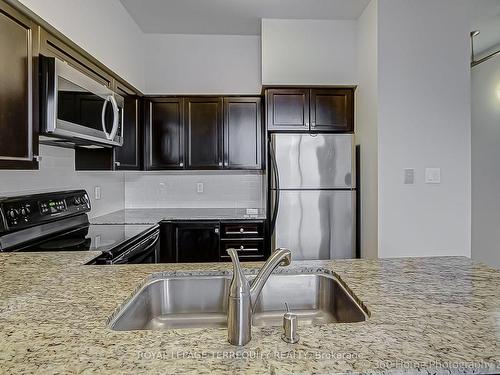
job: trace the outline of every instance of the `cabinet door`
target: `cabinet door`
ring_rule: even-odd
[[[223,117],[223,99],[216,97],[209,97],[205,98],[187,98],[185,105],[186,135],[187,159],[187,167],[191,169],[219,169],[223,167],[223,151],[222,153],[223,133],[222,119]]]
[[[34,23],[5,3],[1,1],[0,6],[0,140],[0,169],[37,169],[38,164],[34,159],[38,152],[38,92],[36,76],[37,68],[34,62],[34,55],[37,50],[36,46],[38,30]]]
[[[309,130],[309,89],[270,89],[266,91],[266,110],[267,126],[268,130],[300,131]]]
[[[224,168],[229,169],[262,169],[262,137],[261,114],[261,99],[256,97],[224,98]]]
[[[352,132],[354,129],[354,112],[353,89],[311,89],[310,104],[311,130],[321,131],[344,132]]]
[[[214,262],[219,260],[219,222],[190,222],[188,223],[178,223],[176,227],[175,241],[176,245],[177,262]]]
[[[183,107],[184,103],[182,98],[156,98],[146,101],[147,110],[146,127],[146,153],[145,157],[148,169],[184,169],[184,152]]]
[[[124,96],[123,123],[123,145],[120,147],[115,147],[115,168],[118,170],[141,170],[141,151],[142,139],[140,129],[140,98],[134,95],[125,95]]]

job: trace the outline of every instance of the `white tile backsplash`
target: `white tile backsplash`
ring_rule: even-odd
[[[84,172],[74,171],[74,150],[65,148],[40,145],[40,169],[35,171],[0,171],[0,194],[5,193],[48,190],[85,189],[91,198],[92,208],[90,216],[94,217],[126,208],[265,208],[264,184],[265,176],[259,172],[223,171],[138,172]],[[101,186],[101,200],[94,199],[95,186]],[[197,183],[203,183],[203,193],[197,193]]]
[[[203,208],[265,208],[263,188],[264,175],[258,173],[226,172],[205,172],[199,171],[188,172],[152,173],[125,173],[125,208],[143,208],[147,207],[168,208],[198,207]],[[197,183],[203,183],[203,193],[197,193]]]
[[[74,166],[74,150],[65,148],[40,145],[40,156],[42,157],[39,170],[33,171],[16,170],[12,171],[4,170],[0,172],[0,194],[5,193],[28,191],[79,189],[86,189],[91,199],[92,209],[90,216],[97,216],[124,208],[125,191],[124,176],[123,172],[76,172]],[[101,200],[95,200],[93,194],[95,186],[101,186]]]

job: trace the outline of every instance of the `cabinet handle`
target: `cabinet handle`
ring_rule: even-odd
[[[244,250],[249,251],[253,251],[257,252],[260,250],[257,248],[245,248],[242,244],[239,249],[236,249],[236,251],[242,251]]]
[[[183,161],[182,163],[181,161],[179,164],[180,167],[183,167],[184,165]]]
[[[246,234],[258,234],[258,231],[246,231],[242,228],[238,231],[228,231],[224,232],[228,235]]]

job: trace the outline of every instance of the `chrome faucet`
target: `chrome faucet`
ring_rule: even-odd
[[[251,339],[251,331],[252,315],[257,300],[264,285],[275,268],[279,265],[288,266],[291,261],[291,253],[288,249],[279,248],[274,251],[264,265],[260,270],[254,280],[250,283],[243,274],[236,249],[227,249],[227,252],[231,258],[233,265],[233,275],[229,291],[227,319],[228,327],[228,340],[230,344],[240,346],[246,345]]]

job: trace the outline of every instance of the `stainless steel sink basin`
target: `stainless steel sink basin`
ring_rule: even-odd
[[[196,276],[178,277],[153,278],[136,293],[120,310],[110,322],[110,327],[115,330],[159,330],[204,327],[226,327],[227,298],[230,280],[229,276]],[[318,273],[303,273],[299,274],[272,274],[264,287],[256,305],[252,323],[253,326],[281,326],[284,309],[284,303],[287,302],[291,310],[299,316],[299,325],[358,322],[367,320],[367,313],[333,275]]]

